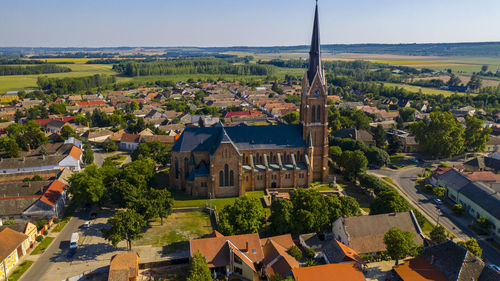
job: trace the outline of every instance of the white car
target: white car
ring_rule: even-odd
[[[434,202],[439,205],[443,204],[442,200],[440,199],[434,199]]]
[[[82,227],[85,228],[89,228],[91,224],[91,221],[86,221],[83,225]]]

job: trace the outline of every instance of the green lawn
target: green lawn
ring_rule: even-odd
[[[17,266],[17,267],[11,274],[8,278],[9,281],[16,281],[20,279],[21,277],[29,268],[34,262],[29,260],[26,260]]]
[[[174,208],[191,207],[203,207],[210,204],[210,200],[206,198],[199,198],[188,195],[181,191],[174,190],[170,190],[174,199]],[[216,206],[217,210],[221,210],[225,206],[233,203],[238,197],[232,197],[228,198],[222,198],[212,199],[212,207]],[[249,197],[257,198],[259,199],[263,197],[265,191],[255,191],[251,192],[246,192],[245,195]]]
[[[424,95],[437,95],[441,94],[445,96],[448,96],[454,94],[455,92],[448,91],[431,88],[415,86],[411,85],[403,84],[391,83],[383,82],[384,85],[390,87],[394,87],[403,88],[409,91],[414,92],[419,92],[420,89]],[[464,93],[458,93],[456,94],[462,95],[466,94]]]
[[[31,255],[35,255],[43,253],[49,246],[55,238],[53,237],[45,237],[31,253]]]
[[[369,213],[369,209],[370,205],[373,200],[371,197],[364,193],[362,189],[360,187],[356,186],[351,183],[344,182],[339,181],[338,183],[344,190],[347,194],[347,195],[352,197],[356,199],[363,210]]]
[[[180,213],[173,213],[166,219],[164,219],[164,223],[162,226],[159,219],[150,222],[146,231],[142,234],[142,238],[132,243],[138,246],[149,245],[159,247],[164,247],[164,251],[171,252],[175,252],[189,249],[189,240],[199,238],[206,234],[212,233],[213,229],[211,223],[210,216],[204,212],[184,212]]]

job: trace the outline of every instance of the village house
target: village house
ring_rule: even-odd
[[[38,231],[36,225],[28,221],[16,221],[15,220],[13,224],[6,225],[2,225],[2,219],[0,219],[0,231],[1,231],[6,228],[9,228],[19,233],[23,233],[27,236],[27,240],[25,246],[26,249],[32,248],[36,243],[36,238],[38,234]]]
[[[18,263],[20,258],[25,255],[28,248],[29,243],[27,242],[28,236],[24,234],[14,231],[7,227],[0,231],[0,276],[4,277],[15,268]]]
[[[417,141],[416,142],[415,136],[410,133],[407,132],[402,130],[392,129],[388,129],[387,131],[386,129],[386,134],[395,138],[402,144],[402,152],[407,153],[412,153],[419,152],[420,148]]]
[[[333,263],[350,262],[357,262],[360,266],[365,264],[365,263],[358,253],[354,250],[343,244],[335,239],[332,233],[325,234],[310,233],[308,234],[303,234],[299,236],[300,245],[306,248],[310,248],[314,250],[317,258],[323,258],[327,264]]]
[[[311,266],[307,267],[293,268],[293,276],[295,281],[315,281],[319,280],[326,281],[366,281],[362,271],[358,264],[354,262],[346,262],[344,263],[330,264]]]
[[[375,145],[375,141],[371,132],[366,130],[359,130],[355,128],[345,128],[338,130],[331,133],[331,136],[336,137],[343,139],[347,138],[355,140],[360,141],[368,145]]]
[[[119,145],[120,150],[131,151],[136,150],[140,142],[140,135],[136,134],[131,134],[125,133],[121,136],[120,140]]]

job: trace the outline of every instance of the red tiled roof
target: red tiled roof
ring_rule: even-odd
[[[75,146],[73,146],[70,151],[69,154],[70,156],[74,157],[74,158],[79,160],[82,154],[82,150]]]
[[[498,174],[494,174],[493,172],[489,171],[479,171],[481,172],[477,172],[463,173],[472,181],[478,181],[493,182],[500,181],[500,175]]]
[[[92,101],[76,102],[77,107],[78,106],[83,106],[98,105],[102,105],[106,103],[105,101],[99,100],[94,100],[96,101]]]
[[[257,110],[253,110],[249,111],[243,111],[227,112],[224,118],[229,118],[239,116],[251,116],[262,115],[262,112]]]
[[[66,117],[58,117],[42,119],[33,120],[36,122],[40,125],[42,126],[47,124],[48,123],[53,120],[56,120],[64,122],[69,122],[71,121],[76,117],[72,116],[68,116]]]
[[[326,281],[366,281],[365,277],[356,262],[348,262],[346,263],[328,264],[315,266],[295,268],[292,269],[293,275],[296,281],[315,281],[319,280]]]
[[[429,263],[422,257],[417,257],[409,260],[404,263],[394,267],[394,270],[399,276],[402,280],[421,281],[447,281],[448,279],[440,272],[433,266]]]
[[[141,136],[137,134],[131,134],[125,133],[121,136],[120,141],[122,142],[139,143]]]
[[[359,263],[364,264],[364,262],[357,252],[345,245],[337,240],[335,240],[335,241],[339,246],[342,250],[345,256],[353,261],[355,261]]]
[[[43,202],[48,204],[52,206],[56,203],[58,199],[61,195],[66,185],[62,182],[58,180],[54,180],[45,191],[43,195],[41,196],[40,200]]]
[[[17,232],[7,227],[1,231],[0,232],[0,261],[2,261],[6,258],[22,244],[28,237],[27,235]]]

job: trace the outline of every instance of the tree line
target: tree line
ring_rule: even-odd
[[[15,75],[27,75],[38,74],[53,73],[72,72],[71,68],[57,65],[53,64],[39,64],[41,65],[24,66],[0,65],[0,76]]]
[[[189,60],[171,60],[152,62],[126,62],[113,65],[113,70],[130,77],[139,76],[160,75],[183,74],[223,74],[246,75],[270,75],[274,73],[274,68],[270,66],[251,64],[245,64],[235,65],[223,60],[209,59],[191,59]]]
[[[107,86],[116,82],[116,77],[107,75],[97,74],[92,76],[79,77],[69,78],[56,78],[38,77],[37,83],[40,88],[47,91],[54,93],[58,95],[63,95],[86,91],[93,89]]]

